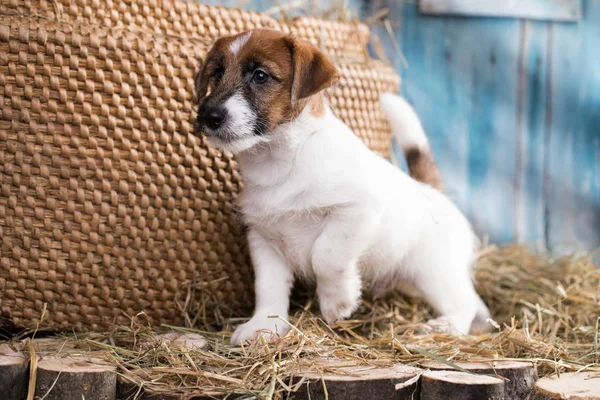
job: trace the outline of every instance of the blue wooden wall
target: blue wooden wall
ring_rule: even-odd
[[[403,80],[401,92],[415,107],[430,138],[434,152],[450,193],[481,234],[488,234],[491,241],[501,243],[516,241],[559,252],[576,249],[595,249],[600,243],[600,0],[583,0],[583,20],[573,23],[534,21],[525,19],[422,15],[416,0],[352,0],[349,5],[366,17],[384,7],[390,8],[389,19],[394,22],[394,33],[408,62],[408,68],[404,67],[384,28],[374,28]],[[283,2],[252,0],[244,4],[244,8],[263,11]],[[214,0],[207,3],[235,6],[241,3],[237,0]]]
[[[405,69],[397,56],[393,62],[403,79],[401,92],[412,102],[422,119],[443,174],[453,196],[481,233],[488,233],[493,242],[518,241],[557,251],[598,248],[600,242],[600,0],[583,1],[583,20],[573,23],[545,22],[504,18],[444,16],[428,16],[420,13],[416,2],[384,1],[372,6],[372,10],[382,6],[390,7],[390,18],[401,23],[393,30],[408,63]],[[380,28],[378,33],[386,42],[391,53],[392,45]]]

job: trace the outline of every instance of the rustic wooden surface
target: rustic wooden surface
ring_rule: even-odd
[[[455,365],[472,373],[481,374],[498,377],[504,380],[504,389],[505,399],[524,399],[532,392],[534,384],[538,377],[537,368],[533,363],[527,362],[503,361],[492,361],[490,362],[456,362]],[[430,361],[419,364],[422,368],[434,370],[454,370],[449,365],[438,362]]]
[[[492,242],[504,243],[517,241],[560,252],[579,248],[591,251],[600,245],[600,94],[598,38],[600,34],[600,0],[584,0],[582,20],[577,23],[546,22],[501,18],[441,16],[423,15],[416,1],[373,0],[364,16],[388,7],[390,21],[402,21],[393,27],[395,36],[407,61],[405,66],[384,28],[374,27],[402,80],[401,92],[414,106],[422,120],[449,193],[481,233],[488,233]],[[545,1],[547,9],[557,2]],[[507,3],[496,0],[495,5]]]
[[[0,344],[0,398],[4,400],[21,400],[25,398],[27,394],[27,387],[29,376],[29,361],[25,355],[12,349],[8,344]]]
[[[451,399],[462,400],[504,400],[504,384],[503,380],[497,378],[484,375],[477,375],[463,372],[453,371],[441,371],[427,371],[421,377],[421,400],[447,400]]]
[[[470,16],[516,17],[543,20],[570,21],[576,21],[581,19],[582,13],[582,4],[581,0],[525,0],[513,1],[479,0],[475,1],[471,0],[420,0],[420,9],[422,13],[432,14]]]
[[[35,395],[46,400],[114,400],[116,396],[116,387],[117,377],[115,367],[99,360],[93,360],[87,357],[69,357],[62,358],[45,356],[38,361]]]
[[[377,367],[333,360],[324,360],[320,366],[327,368],[323,374],[312,370],[298,373],[294,380],[294,384],[304,381],[297,392],[292,395],[294,399],[305,399],[356,400],[376,399],[380,400],[393,399],[405,399],[418,398],[418,379],[415,379],[421,371],[419,369],[403,365],[397,365],[389,367]],[[406,385],[396,390],[396,385],[405,383],[411,381]]]
[[[311,367],[300,371],[292,378],[292,387],[296,386],[298,390],[290,394],[289,399],[374,400],[397,399],[426,400],[513,399],[544,400],[568,398],[575,400],[600,400],[600,374],[587,373],[573,374],[561,374],[561,378],[549,377],[541,379],[532,387],[537,376],[537,370],[532,363],[500,361],[492,362],[457,362],[453,364],[468,372],[453,371],[449,365],[432,361],[424,361],[417,367],[403,365],[377,366],[358,364],[354,361],[328,358],[316,361]],[[134,383],[151,380],[153,368],[135,371],[143,375],[137,379],[133,373],[117,377],[115,367],[100,360],[81,356],[57,357],[48,355],[47,343],[53,339],[42,339],[33,341],[37,362],[35,385],[35,396],[47,400],[157,400],[183,400],[234,399],[241,396],[218,393],[189,393],[185,395],[167,391],[155,393]],[[6,344],[0,344],[0,400],[22,400],[26,399],[29,376],[29,357],[16,351]],[[158,336],[159,344],[188,351],[208,348],[206,340],[202,336],[177,333],[171,333]]]
[[[536,392],[532,400],[553,400],[558,399],[581,400],[600,400],[600,373],[585,372],[579,373],[562,373],[560,377],[554,376],[542,378],[536,382],[535,387]]]

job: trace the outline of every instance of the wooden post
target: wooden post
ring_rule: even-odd
[[[582,372],[578,373],[566,373],[560,374],[560,378],[556,375],[542,378],[535,383],[535,394],[532,400],[548,400],[561,399],[584,400],[600,400],[600,377],[598,373],[594,372]]]
[[[43,357],[38,362],[35,396],[49,400],[116,400],[116,385],[117,377],[115,367],[102,361],[83,357],[70,357],[66,358],[50,357]]]
[[[504,400],[504,382],[500,379],[484,375],[476,375],[463,372],[451,371],[427,371],[421,375],[421,400],[448,400],[452,399],[469,400]]]
[[[489,362],[456,362],[455,365],[472,373],[488,375],[498,377],[504,380],[504,393],[506,399],[522,399],[532,392],[534,384],[538,376],[536,367],[533,363],[527,362],[497,361],[491,361]],[[437,370],[453,370],[453,368],[445,364],[432,361],[427,361],[420,364],[420,366],[426,369]]]
[[[294,384],[302,383],[292,398],[299,399],[322,399],[327,398],[331,400],[360,400],[375,399],[379,400],[394,399],[409,399],[418,398],[418,379],[419,369],[403,365],[396,365],[389,367],[377,367],[366,365],[359,365],[355,362],[328,359],[318,363],[328,372],[318,373],[319,368],[312,368],[308,371],[300,372],[293,380]]]
[[[5,400],[22,400],[26,398],[29,373],[29,361],[22,353],[15,351],[7,344],[0,344],[0,390],[1,398]]]

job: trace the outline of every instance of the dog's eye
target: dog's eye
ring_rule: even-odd
[[[258,84],[264,84],[269,79],[269,75],[264,71],[260,70],[256,70],[254,73],[252,78],[253,82],[257,83]]]
[[[224,72],[222,68],[218,68],[214,70],[213,76],[217,79],[221,79],[222,77]]]

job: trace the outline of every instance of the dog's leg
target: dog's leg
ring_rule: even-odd
[[[356,309],[359,303],[361,292],[361,280],[358,267],[358,260],[370,243],[378,220],[378,215],[371,210],[357,209],[359,207],[349,207],[344,209],[336,209],[328,218],[327,223],[313,246],[312,255],[312,266],[317,280],[317,293],[321,312],[325,320],[329,323],[346,318]]]
[[[255,273],[255,288],[256,304],[254,314],[250,321],[238,327],[232,335],[231,343],[238,344],[254,338],[258,334],[262,335],[267,339],[275,339],[289,330],[288,324],[281,319],[287,321],[290,291],[293,284],[293,273],[285,260],[262,235],[252,229],[247,236]],[[268,318],[271,316],[278,316],[281,318]]]
[[[429,268],[420,270],[428,273],[417,273],[416,286],[425,299],[440,316],[436,319],[428,321],[433,330],[468,334],[471,324],[475,317],[480,300],[475,290],[467,268],[463,266],[456,268],[437,257],[427,257],[431,263],[435,261],[431,259],[436,258],[437,264],[429,264]]]

